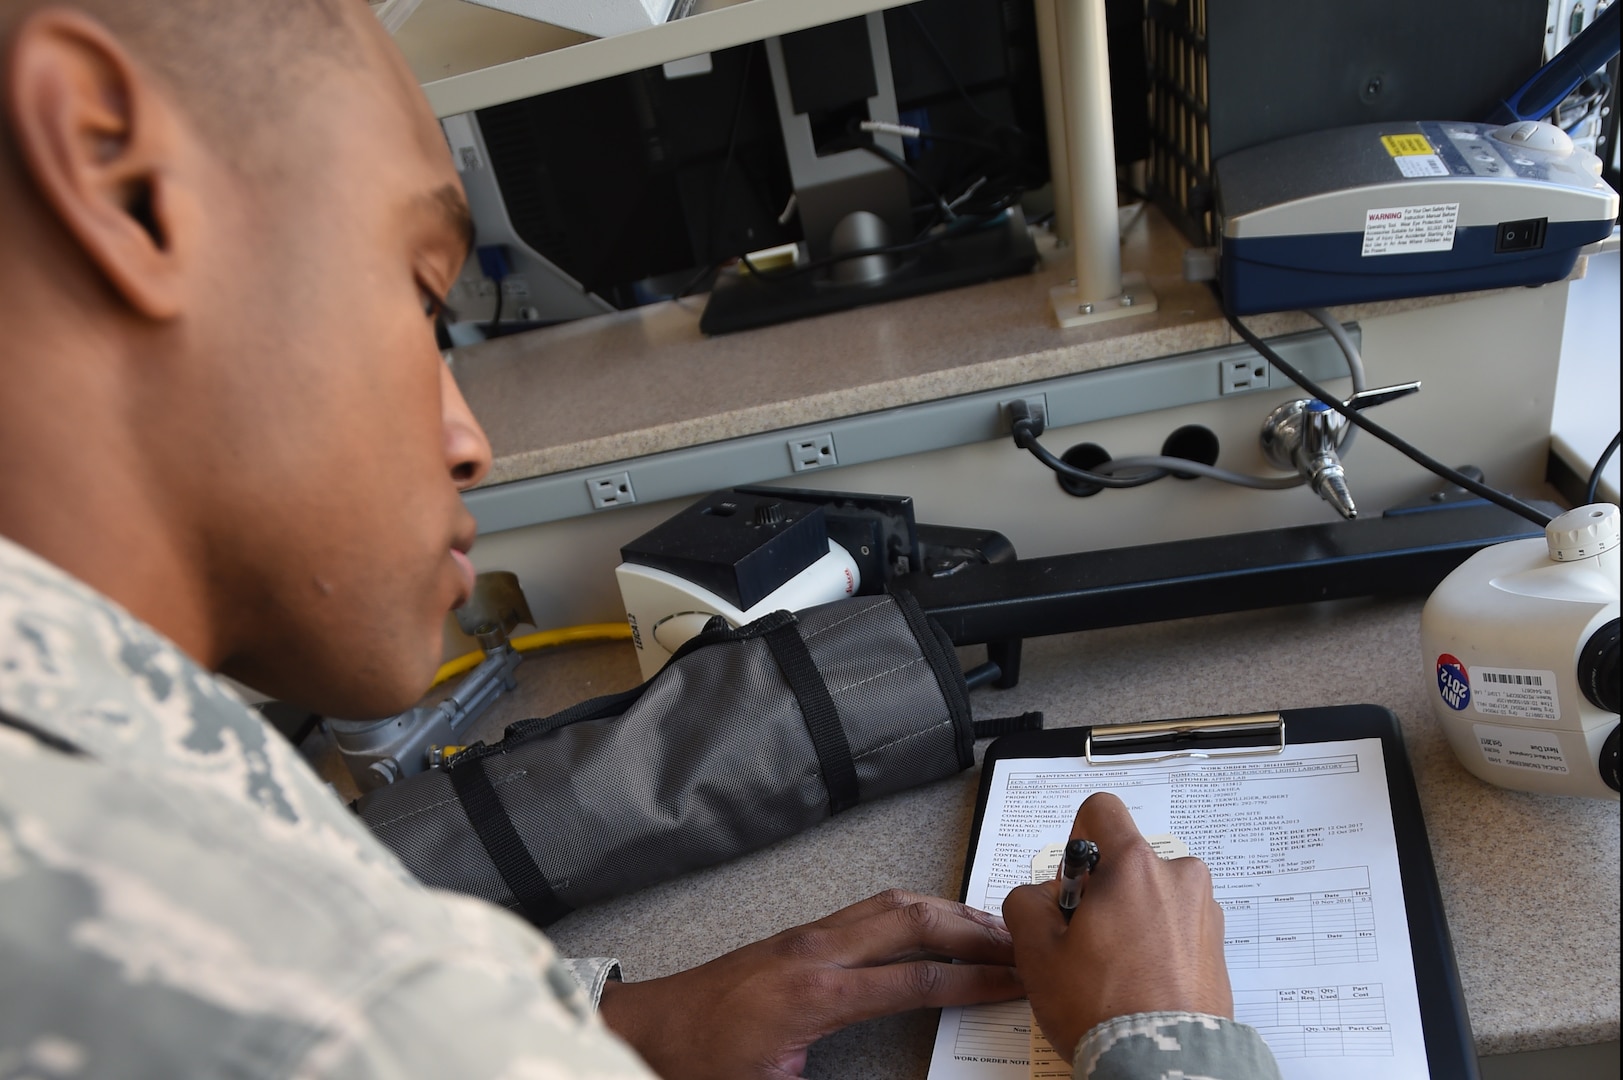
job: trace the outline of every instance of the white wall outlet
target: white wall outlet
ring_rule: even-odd
[[[799,473],[838,465],[833,436],[830,432],[817,435],[788,441],[787,446],[793,471]]]
[[[1270,385],[1271,369],[1267,361],[1260,356],[1220,361],[1220,393],[1226,395],[1268,389]]]
[[[586,484],[594,510],[604,510],[634,503],[636,499],[628,472],[624,471],[618,473],[589,479]]]

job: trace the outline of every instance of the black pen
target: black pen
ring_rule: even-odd
[[[1080,901],[1083,889],[1083,876],[1094,869],[1099,859],[1099,848],[1094,842],[1080,838],[1069,841],[1065,850],[1060,872],[1061,890],[1058,903],[1063,916],[1068,922]]]

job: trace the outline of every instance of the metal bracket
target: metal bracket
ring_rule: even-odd
[[[1277,755],[1285,750],[1285,723],[1281,714],[1272,713],[1092,727],[1088,734],[1084,746],[1084,758],[1090,766],[1111,763],[1158,763],[1181,758],[1200,759]],[[1148,743],[1162,743],[1230,736],[1253,737],[1270,734],[1270,742],[1262,746],[1204,750],[1186,749],[1157,754],[1135,754],[1131,747]],[[1095,743],[1102,747],[1130,747],[1105,756],[1095,756]]]
[[[1143,274],[1135,271],[1127,271],[1120,275],[1121,290],[1118,295],[1106,298],[1084,298],[1075,283],[1053,287],[1050,291],[1050,301],[1059,326],[1066,328],[1152,312],[1158,309],[1158,300]]]

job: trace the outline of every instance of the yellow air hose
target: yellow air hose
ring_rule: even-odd
[[[628,640],[632,637],[629,625],[625,623],[597,623],[541,631],[513,638],[509,643],[517,652],[522,653],[574,643]],[[474,651],[444,663],[438,670],[432,686],[436,687],[474,668],[486,658],[483,651]]]

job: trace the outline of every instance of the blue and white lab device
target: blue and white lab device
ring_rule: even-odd
[[[1368,124],[1307,134],[1232,153],[1216,163],[1222,285],[1225,305],[1237,315],[1552,282],[1569,275],[1583,246],[1609,236],[1619,213],[1619,196],[1600,177],[1602,162],[1552,124],[1523,121],[1504,125],[1458,122]]]
[[[1305,134],[1230,153],[1214,163],[1223,303],[1235,315],[1553,282],[1570,275],[1583,246],[1610,236],[1619,213],[1619,195],[1601,179],[1602,162],[1556,126],[1540,121],[1588,74],[1617,54],[1620,3],[1614,5],[1498,108],[1488,122],[1419,122],[1368,124]]]

